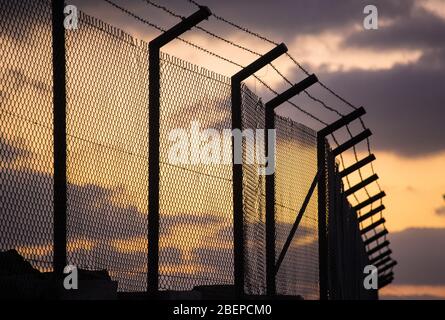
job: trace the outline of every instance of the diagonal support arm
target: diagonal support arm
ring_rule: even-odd
[[[302,218],[312,196],[317,185],[319,177],[320,172],[317,172],[302,205],[290,232],[281,252],[277,261],[274,272],[277,274],[280,267],[288,250]]]

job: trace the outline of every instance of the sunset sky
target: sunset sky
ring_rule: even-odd
[[[237,1],[199,0],[216,14],[227,18],[277,42],[286,42],[290,54],[331,88],[357,106],[364,106],[367,112],[363,119],[372,132],[371,147],[377,158],[374,164],[381,186],[386,193],[384,213],[394,259],[400,263],[395,269],[395,281],[380,292],[381,298],[445,298],[445,257],[441,249],[445,244],[445,126],[445,1],[441,0],[317,0]],[[67,3],[77,5],[79,9],[148,42],[160,33],[102,1],[72,0]],[[162,50],[190,62],[229,77],[240,69],[178,41],[174,41]],[[257,57],[238,49],[197,30],[191,30],[184,38],[245,66]],[[273,45],[211,18],[200,25],[234,42],[260,53],[266,53]],[[177,23],[179,18],[172,17],[142,0],[112,0],[139,16],[166,29]],[[293,99],[296,104],[328,123],[337,119],[337,115],[301,95]],[[317,130],[321,128],[320,124],[289,105],[283,105],[278,109],[278,113]],[[273,64],[294,83],[304,78],[304,74],[288,59],[281,57]],[[153,0],[186,17],[196,11],[196,7],[187,0]],[[270,66],[256,73],[258,77],[280,92],[289,87]],[[344,114],[351,112],[350,108],[315,84],[309,91]],[[379,14],[379,30],[365,30],[363,26],[363,8],[371,3],[377,7]],[[273,96],[254,78],[247,80],[248,87],[265,101]],[[89,166],[74,174],[79,183],[92,183]],[[140,174],[127,168],[118,174],[129,178],[135,189]],[[122,138],[120,131],[128,129],[123,121],[120,127],[106,129],[118,142]],[[135,211],[147,211],[145,199],[139,199],[133,205]],[[91,122],[91,126],[98,125],[87,113],[76,119],[81,123]],[[108,187],[107,172],[97,176],[98,184]],[[141,251],[147,246],[143,231],[137,240]],[[123,252],[130,246],[123,241],[117,241],[114,246]],[[358,150],[359,159],[367,155],[365,144],[360,144]],[[353,152],[345,154],[345,165],[355,162]],[[100,140],[101,126],[87,133]],[[128,82],[134,81],[131,71],[132,66],[128,66]],[[338,132],[340,141],[346,140],[345,132]],[[362,129],[354,123],[352,129],[356,134]],[[134,98],[142,101],[144,97],[136,92]],[[109,185],[113,184],[116,177],[109,176]],[[188,188],[189,181],[182,181],[183,188]],[[199,207],[204,213],[207,208],[202,203]],[[42,56],[50,58],[48,49]],[[356,183],[358,176],[353,176],[351,182]],[[357,200],[350,196],[351,203],[355,204]],[[95,164],[94,154],[89,162]],[[91,243],[76,244],[88,247]],[[120,105],[114,100],[116,111]],[[359,193],[358,198],[363,199],[364,195]],[[372,194],[377,189],[370,187]],[[138,132],[131,132],[135,138]]]
[[[215,13],[226,17],[278,42],[285,42],[293,56],[332,88],[355,104],[364,106],[368,112],[364,119],[373,132],[372,147],[377,159],[375,166],[382,188],[387,192],[385,216],[395,258],[399,263],[395,271],[395,282],[381,292],[381,297],[436,297],[445,298],[445,259],[440,249],[445,245],[445,169],[445,132],[444,128],[445,110],[445,0],[387,0],[371,1],[379,9],[379,29],[370,31],[363,28],[363,9],[370,1],[342,0],[217,1],[201,0],[202,4],[209,6]],[[159,33],[101,1],[76,1],[71,2],[88,13],[96,16],[148,42]],[[214,59],[175,40],[165,48],[166,52],[228,76],[239,69]],[[195,30],[183,37],[244,65],[254,60],[255,56],[232,47]],[[201,25],[229,39],[261,53],[271,50],[271,45],[228,26],[212,19]],[[141,1],[115,1],[161,27],[168,28],[178,20]],[[285,75],[294,82],[304,77],[288,59],[280,58],[275,63]],[[280,92],[287,87],[269,66],[256,74]],[[333,121],[336,116],[302,98],[296,98],[297,103],[326,121]],[[176,0],[158,2],[185,16],[195,11],[196,7],[186,1]],[[289,106],[282,106],[277,112],[317,129],[321,127]],[[310,90],[315,93],[346,114],[350,109],[318,88]],[[270,96],[258,82],[250,80],[250,88],[266,100]],[[352,153],[345,157],[352,161]]]

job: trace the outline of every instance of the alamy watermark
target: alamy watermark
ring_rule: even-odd
[[[363,13],[366,14],[366,15],[363,21],[363,27],[367,30],[377,30],[378,28],[378,10],[376,6],[374,5],[368,5],[364,7]]]
[[[78,271],[76,266],[72,265],[67,265],[64,269],[64,274],[66,274],[66,275],[63,281],[63,285],[66,290],[77,290],[78,288]]]
[[[275,169],[276,129],[269,129],[268,133],[267,154],[265,148],[265,129],[254,129],[234,130],[228,129],[218,130],[211,128],[201,130],[201,126],[199,121],[191,121],[189,129],[179,128],[171,130],[168,135],[168,140],[173,144],[169,147],[168,154],[168,160],[170,164],[190,165],[207,164],[205,165],[226,164],[246,164],[258,164],[258,174],[263,175],[269,175],[274,173]],[[233,160],[232,157],[232,141],[234,146]],[[243,162],[243,150],[245,157]]]
[[[64,14],[66,15],[64,21],[64,28],[67,30],[77,30],[78,28],[78,10],[76,6],[72,5],[66,5],[64,8]]]
[[[370,290],[372,289],[377,290],[378,288],[378,268],[373,265],[366,265],[363,272],[363,273],[367,275],[365,276],[363,281],[363,285],[366,290]]]

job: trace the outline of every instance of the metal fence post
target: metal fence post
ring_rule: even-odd
[[[319,175],[318,192],[318,222],[319,244],[319,274],[320,300],[327,300],[329,296],[328,290],[329,282],[328,253],[329,255],[327,222],[328,214],[328,190],[331,191],[328,187],[329,186],[328,175],[334,173],[326,171],[330,168],[328,161],[335,161],[335,157],[371,135],[370,130],[365,130],[361,133],[328,153],[327,152],[327,145],[326,137],[366,113],[362,106],[354,111],[322,129],[317,132],[317,159]],[[350,172],[356,170],[355,166]]]
[[[276,276],[278,267],[276,261],[275,230],[275,174],[276,162],[275,160],[276,146],[273,146],[273,154],[269,154],[270,147],[269,144],[269,130],[275,130],[275,109],[283,103],[306,89],[318,81],[317,77],[312,74],[266,103],[265,106],[265,141],[265,153],[269,161],[268,165],[270,165],[271,157],[273,157],[273,173],[266,176],[266,260],[266,280],[267,294],[272,296],[276,294]],[[285,254],[287,249],[283,249]]]
[[[318,219],[319,253],[319,280],[320,300],[328,300],[328,262],[327,255],[328,257],[327,236],[327,184],[326,147],[325,136],[317,135],[317,159],[319,175],[318,192]]]
[[[158,288],[159,240],[159,181],[160,177],[159,152],[160,113],[160,54],[158,49],[149,47],[149,171],[148,228],[148,260],[147,289],[148,293],[153,295],[157,292]]]
[[[327,177],[326,181],[327,185],[327,201],[328,213],[326,219],[326,252],[327,266],[326,270],[327,274],[327,294],[329,299],[334,299],[337,295],[334,276],[336,268],[335,261],[335,256],[339,251],[335,251],[335,247],[334,239],[337,239],[338,235],[338,223],[337,225],[338,216],[344,214],[338,209],[342,198],[341,188],[337,178],[335,162],[335,158],[328,149],[326,152],[327,173]]]
[[[244,247],[244,230],[243,189],[243,180],[242,163],[236,161],[236,151],[235,140],[232,134],[232,157],[233,179],[233,204],[234,226],[234,278],[236,295],[241,296],[244,294],[244,260],[245,256]],[[242,129],[242,106],[241,83],[247,78],[283,54],[287,52],[287,48],[284,44],[280,44],[231,77],[231,92],[232,114],[232,131]],[[243,148],[237,148],[242,151]]]
[[[235,164],[234,160],[232,163],[233,189],[233,222],[234,244],[234,283],[236,294],[240,296],[244,293],[244,248],[243,207],[243,181],[242,164]],[[232,77],[231,86],[232,120],[232,130],[237,129],[241,130],[242,124],[241,101],[241,83],[235,82]],[[234,159],[235,155],[234,139],[232,136],[232,159]]]
[[[53,113],[54,165],[54,184],[53,188],[54,196],[54,251],[53,264],[54,272],[58,275],[62,275],[67,261],[67,253],[66,249],[67,237],[66,225],[67,221],[67,187],[66,164],[66,94],[66,68],[65,47],[64,10],[64,1],[60,0],[52,0],[52,40],[53,50],[52,54],[53,62]]]
[[[275,264],[276,258],[275,235],[276,230],[275,221],[275,169],[274,167],[274,172],[266,176],[266,254],[266,293],[271,296],[276,295],[276,279]],[[270,161],[270,157],[275,157],[275,154],[271,155],[267,153],[270,149],[269,142],[269,129],[275,130],[275,109],[266,105],[265,115],[266,119],[266,135],[265,142],[267,159]],[[275,160],[273,165],[275,166]]]
[[[159,261],[159,209],[160,161],[160,145],[159,141],[160,129],[160,49],[165,45],[210,16],[212,12],[206,7],[200,7],[200,9],[196,12],[157,37],[149,42],[149,188],[148,192],[149,196],[148,230],[148,255],[147,290],[150,295],[156,295],[158,291]]]

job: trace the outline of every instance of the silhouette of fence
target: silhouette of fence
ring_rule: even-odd
[[[149,184],[149,59],[148,44],[81,12],[79,14],[79,29],[65,33],[66,67],[66,207],[66,262],[87,269],[107,269],[113,279],[118,281],[120,291],[147,291],[148,264],[153,255],[148,244],[150,204],[148,200]],[[202,129],[222,130],[231,128],[230,79],[163,53],[160,58],[160,168],[159,191],[160,198],[158,290],[190,290],[197,285],[234,284],[234,222],[231,164],[172,163],[169,154],[174,138],[170,135],[174,129],[189,130],[194,123]],[[0,250],[15,248],[40,270],[52,271],[54,262],[53,131],[57,119],[53,117],[53,103],[51,2],[25,0],[17,3],[1,1],[0,25],[4,31],[0,37],[1,91],[0,181],[1,185]],[[376,293],[363,290],[363,267],[369,262],[360,233],[356,212],[347,202],[334,158],[325,162],[328,250],[319,252],[319,213],[317,192],[312,195],[276,276],[277,294],[316,299],[320,297],[320,255],[326,256],[329,273],[325,274],[330,298],[376,298]],[[277,139],[275,185],[275,244],[277,260],[317,172],[317,131],[275,115]],[[249,153],[245,152],[243,166],[244,294],[266,295],[266,202],[265,177],[258,173],[259,164],[248,164]],[[259,98],[243,84],[242,89],[242,129],[264,129],[266,109]]]
[[[0,27],[2,31],[0,36],[1,102],[0,140],[1,156],[0,178],[1,184],[1,200],[0,229],[1,249],[15,248],[41,270],[48,271],[52,269],[53,255],[53,176],[54,172],[53,161],[53,123],[52,62],[51,5],[33,1],[13,2],[0,1]]]

